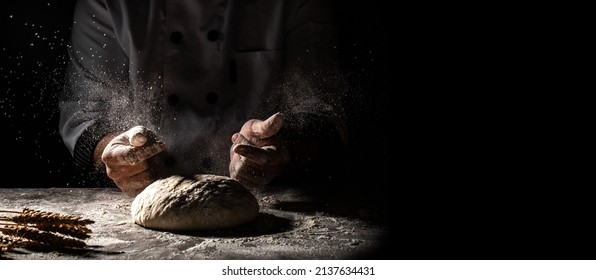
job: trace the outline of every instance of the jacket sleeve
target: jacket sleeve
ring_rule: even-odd
[[[127,84],[128,76],[128,59],[117,38],[112,25],[113,21],[105,4],[101,1],[81,0],[76,3],[74,13],[70,42],[68,46],[69,61],[67,67],[65,85],[59,103],[60,116],[59,125],[59,131],[63,141],[73,157],[75,168],[81,171],[93,171],[93,152],[100,139],[109,133],[122,129],[110,121],[117,112],[123,110],[128,104]]]

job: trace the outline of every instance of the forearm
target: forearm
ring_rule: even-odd
[[[60,133],[65,144],[73,157],[75,168],[85,174],[95,171],[97,161],[95,155],[104,137],[112,132],[121,130],[117,123],[112,121],[113,111],[123,111],[127,103],[121,101],[126,95],[128,79],[127,72],[127,56],[122,50],[116,38],[112,25],[112,20],[105,6],[99,1],[78,1],[75,7],[73,25],[71,31],[71,39],[68,49],[69,59],[66,83],[60,99]],[[100,56],[113,59],[98,59]],[[93,20],[88,19],[93,14]]]

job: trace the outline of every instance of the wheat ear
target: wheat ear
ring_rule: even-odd
[[[23,241],[21,238],[10,236],[2,236],[4,235],[0,236],[0,252],[3,251],[10,251],[20,243]]]
[[[16,225],[14,226],[5,226],[0,230],[3,234],[22,238],[50,245],[61,247],[67,247],[82,248],[86,246],[85,242],[72,238],[67,237],[63,237],[53,233],[40,231],[37,229],[24,226],[20,226]]]
[[[86,225],[94,223],[94,221],[75,216],[55,213],[24,208],[22,212],[15,216],[11,217],[11,221],[18,223],[34,223],[32,224],[41,223],[58,223],[63,224],[82,225]]]
[[[84,226],[79,225],[65,224],[40,223],[33,226],[39,230],[50,232],[54,232],[62,234],[80,239],[87,239],[90,237],[89,233],[93,232]]]

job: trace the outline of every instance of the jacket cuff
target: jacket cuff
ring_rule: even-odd
[[[97,145],[102,138],[107,134],[100,124],[96,122],[90,126],[82,133],[78,139],[74,149],[73,156],[73,160],[74,168],[78,171],[83,173],[96,172],[106,172],[95,165],[93,159],[94,151]]]

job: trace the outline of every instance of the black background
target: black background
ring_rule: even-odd
[[[72,166],[70,156],[58,134],[58,96],[63,84],[64,67],[67,60],[66,49],[72,17],[74,1],[33,1],[29,2],[10,2],[0,13],[3,38],[1,45],[0,107],[2,114],[0,120],[3,132],[1,144],[4,160],[2,171],[4,179],[1,187],[65,187],[74,183]]]

